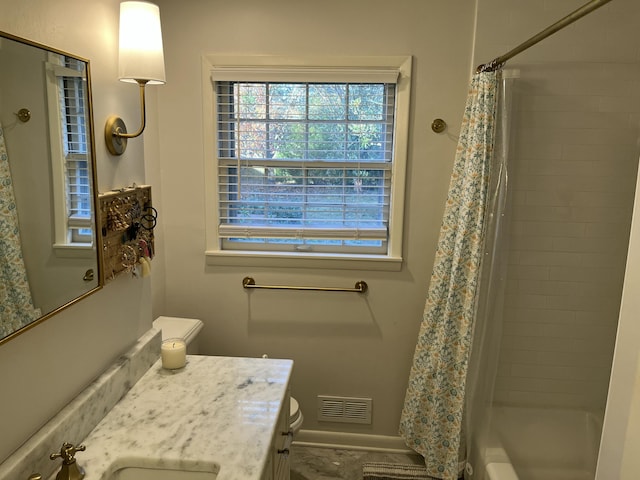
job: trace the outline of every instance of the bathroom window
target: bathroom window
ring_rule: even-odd
[[[406,121],[408,102],[402,92],[408,91],[407,58],[402,61],[374,67],[337,65],[303,66],[292,65],[269,67],[214,65],[211,70],[214,96],[217,225],[215,232],[219,252],[284,253],[299,257],[306,256],[381,259],[400,258],[404,169],[406,153]]]
[[[51,55],[47,66],[48,82],[49,120],[51,135],[52,167],[54,174],[53,188],[54,192],[55,230],[55,246],[61,248],[70,247],[90,247],[93,239],[93,223],[91,213],[92,197],[90,188],[90,155],[85,111],[86,85],[83,75],[84,63],[61,55]]]

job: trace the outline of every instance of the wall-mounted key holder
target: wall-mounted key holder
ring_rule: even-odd
[[[136,186],[99,194],[100,233],[102,241],[105,280],[112,280],[118,273],[126,272],[135,276],[146,276],[150,270],[150,263],[154,254],[154,229],[157,223],[157,212],[152,203],[151,186]]]

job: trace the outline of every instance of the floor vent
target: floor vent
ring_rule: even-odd
[[[340,397],[319,395],[317,398],[318,410],[317,417],[318,421],[339,422],[346,423],[371,424],[372,412],[372,398]]]

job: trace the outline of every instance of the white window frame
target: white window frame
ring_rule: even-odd
[[[266,266],[399,271],[402,265],[402,253],[405,177],[407,160],[411,79],[411,56],[333,57],[229,56],[215,55],[204,55],[202,59],[203,119],[206,232],[206,261],[208,265]],[[214,68],[218,79],[228,69],[230,81],[238,71],[260,71],[262,77],[266,71],[276,79],[279,72],[286,71],[289,77],[296,72],[301,73],[300,81],[311,81],[308,76],[312,71],[316,78],[324,76],[328,81],[338,73],[343,77],[351,73],[355,78],[366,72],[396,72],[398,76],[396,87],[396,107],[394,141],[394,153],[391,172],[391,183],[388,244],[387,254],[325,253],[297,251],[290,252],[245,250],[223,250],[218,232],[219,207],[217,146],[216,97],[212,76]]]
[[[80,76],[84,73],[68,68],[61,64],[61,54],[48,54],[48,60],[45,64],[46,74],[48,113],[48,120],[50,135],[53,198],[54,230],[54,238],[53,249],[57,257],[83,258],[95,255],[93,244],[95,236],[95,223],[94,218],[85,219],[69,218],[67,202],[67,184],[66,161],[62,139],[63,128],[60,116],[60,99],[58,79],[62,76]],[[87,242],[74,239],[71,231],[72,227],[83,227],[92,229],[91,239]],[[91,168],[90,149],[88,144],[88,156],[89,168]],[[93,140],[88,138],[87,144]]]

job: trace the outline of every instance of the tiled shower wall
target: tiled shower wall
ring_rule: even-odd
[[[605,405],[623,281],[639,153],[640,87],[640,68],[637,63],[563,63],[519,65],[521,77],[515,81],[510,165],[512,201],[508,273],[505,300],[505,321],[494,398],[495,402],[533,406],[577,407],[602,410]]]

